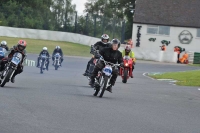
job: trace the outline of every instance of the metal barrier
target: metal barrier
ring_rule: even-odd
[[[35,61],[26,59],[24,63],[25,66],[35,66],[36,65]]]

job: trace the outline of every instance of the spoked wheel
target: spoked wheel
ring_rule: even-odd
[[[12,74],[14,70],[12,69],[8,70],[8,71],[2,80],[1,85],[1,87],[4,87],[7,82],[9,82],[9,79]]]
[[[102,98],[104,94],[104,93],[107,88],[106,89],[108,81],[109,77],[106,77],[105,75],[101,88],[102,88],[101,91],[100,96],[98,97]]]

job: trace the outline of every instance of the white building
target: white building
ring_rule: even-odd
[[[141,58],[146,59],[159,61],[159,60],[171,62],[176,62],[176,53],[174,53],[174,47],[179,46],[186,49],[188,51],[200,52],[200,0],[159,0],[137,0],[136,4],[136,8],[134,18],[133,31],[132,38],[135,45],[134,50],[137,58]],[[167,48],[166,52],[161,52],[160,47],[158,47],[162,45],[161,41],[171,41]],[[138,43],[137,37],[138,33],[138,26],[141,26],[140,32],[141,36]],[[155,42],[153,41],[149,41],[150,38],[156,38]],[[141,46],[137,47],[138,44]]]

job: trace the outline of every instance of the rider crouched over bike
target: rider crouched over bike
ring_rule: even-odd
[[[47,64],[46,68],[48,72],[49,60],[50,55],[47,48],[48,47],[43,47],[43,49],[40,53],[37,61],[37,67],[41,66],[40,65],[39,62],[41,58],[41,55],[46,55],[48,57],[47,60]]]
[[[101,41],[100,41],[95,44],[94,44],[93,48],[96,50],[100,50],[99,51],[107,47],[109,47],[110,44],[108,43],[109,41],[109,36],[107,34],[103,34],[101,37]],[[84,74],[83,75],[83,76],[87,76],[90,65],[91,64],[92,64],[95,58],[94,56],[93,56],[88,63]],[[92,49],[90,53],[93,54],[93,50]]]
[[[127,56],[128,56],[133,60],[132,69],[132,73],[134,68],[135,62],[135,55],[133,51],[131,49],[131,45],[126,45],[124,50],[122,52],[122,57]],[[130,77],[133,78],[133,75]]]
[[[14,47],[10,49],[10,53],[9,53],[7,58],[2,59],[0,70],[1,71],[3,71],[5,68],[5,64],[9,62],[7,61],[10,61],[15,53],[17,52],[21,53],[23,57],[22,58],[22,62],[21,60],[20,65],[18,65],[17,69],[13,75],[11,79],[11,82],[14,83],[15,81],[15,77],[18,73],[19,74],[23,72],[23,63],[26,58],[26,50],[25,50],[27,43],[26,45],[26,41],[22,40],[20,40],[16,46],[12,46]]]
[[[123,65],[123,60],[122,55],[120,51],[118,49],[120,45],[120,41],[117,39],[113,39],[111,42],[111,48],[105,48],[101,50],[100,50],[99,54],[103,57],[105,61],[110,62],[114,64],[118,63],[119,65],[120,63],[122,67]],[[98,72],[102,70],[105,66],[105,64],[101,61],[99,61],[97,65],[96,65],[92,74],[90,83],[89,84],[93,87],[94,85],[96,75],[97,77]],[[118,75],[118,68],[114,68],[116,69],[112,71],[112,77],[109,84],[111,85],[107,88],[108,91],[112,93],[112,86],[114,86]]]
[[[0,47],[5,48],[8,52],[9,49],[7,45],[7,42],[6,41],[2,41]]]
[[[63,53],[61,48],[59,47],[61,46],[56,46],[56,47],[53,52],[52,57],[53,63],[55,59],[54,55],[57,53],[59,53],[61,57],[61,60],[60,65],[61,65],[64,59],[63,58]]]

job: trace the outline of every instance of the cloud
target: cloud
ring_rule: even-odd
[[[72,0],[72,4],[76,4],[76,9],[78,12],[78,14],[83,14],[83,12],[85,9],[85,2],[86,4],[87,0]]]

